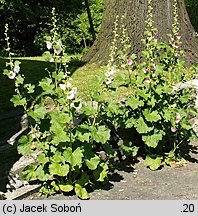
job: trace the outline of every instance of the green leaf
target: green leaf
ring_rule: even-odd
[[[93,157],[89,160],[86,159],[85,162],[87,166],[90,170],[95,170],[100,162],[100,156],[99,158],[96,154],[95,157]]]
[[[46,94],[52,94],[53,96],[54,93],[55,85],[53,84],[51,79],[47,77],[43,79],[39,82],[39,85],[43,90]]]
[[[38,180],[43,181],[47,181],[50,177],[50,175],[46,173],[45,172],[43,168],[43,165],[40,165],[40,167],[39,165],[35,171],[35,175],[36,174]]]
[[[67,185],[61,184],[59,184],[59,186],[60,190],[64,192],[68,192],[72,191],[74,187],[70,184],[65,184]]]
[[[15,66],[18,66],[22,63],[20,61],[16,60],[14,63]]]
[[[52,126],[50,127],[50,131],[53,132],[54,136],[53,139],[53,143],[58,144],[62,142],[70,142],[70,138],[68,134],[65,132],[63,126],[56,122],[53,122]]]
[[[106,127],[103,125],[104,126],[100,126],[97,128],[93,127],[91,133],[91,135],[93,139],[94,140],[99,143],[105,144],[110,138],[110,129]]]
[[[164,131],[163,133],[163,131],[159,131],[155,132],[155,133],[151,135],[152,134],[144,135],[143,134],[142,139],[147,146],[151,147],[156,148],[160,140],[162,140],[163,136]]]
[[[132,117],[132,118],[127,119],[125,125],[126,123],[126,128],[133,128],[131,127],[135,126],[137,120]]]
[[[24,87],[25,88],[27,89],[27,93],[30,94],[34,93],[35,89],[35,85],[29,84],[25,84]]]
[[[78,197],[82,199],[89,199],[90,197],[86,189],[87,188],[84,188],[80,185],[79,184],[75,184],[75,192]]]
[[[51,124],[52,124],[56,123],[65,125],[66,123],[70,123],[71,119],[72,121],[72,116],[69,115],[69,113],[64,113],[59,111],[55,111],[50,113],[51,119]]]
[[[89,182],[89,175],[85,172],[83,172],[80,179],[75,182],[83,187],[86,186]]]
[[[65,163],[65,159],[60,151],[57,150],[54,155],[55,156],[51,157],[51,161],[58,163],[63,163],[64,164]]]
[[[37,179],[37,175],[36,175],[35,171],[37,167],[37,165],[33,164],[29,164],[31,165],[26,166],[22,172],[22,178],[27,181],[30,182],[28,181],[33,181]]]
[[[33,139],[31,135],[23,135],[18,141],[18,145],[17,149],[19,154],[26,155],[28,155],[32,153],[32,143]]]
[[[138,89],[137,92],[137,94],[141,97],[146,100],[148,100],[149,96],[150,98],[150,94],[149,92],[148,94],[146,89]]]
[[[125,155],[129,157],[135,157],[137,154],[139,149],[140,148],[136,146],[132,146],[132,144],[130,141],[128,145],[128,142],[126,146],[125,143],[122,145],[122,149],[123,149]]]
[[[80,125],[77,129],[76,131],[76,135],[78,139],[82,142],[87,142],[88,144],[89,140],[89,139],[91,135],[90,131],[88,131],[88,127],[84,125]]]
[[[144,102],[142,100],[138,100],[140,99],[135,97],[135,96],[131,96],[127,98],[126,102],[126,106],[128,106],[132,108],[134,110],[138,108],[139,107],[140,107],[144,106]]]
[[[143,134],[143,133],[147,133],[153,130],[154,128],[154,126],[150,127],[147,125],[142,117],[140,117],[137,121],[135,126],[138,133]]]
[[[43,57],[45,61],[50,61],[53,56],[52,55],[49,51],[45,51],[42,56]]]
[[[151,100],[148,100],[147,104],[152,107],[155,107],[156,102],[157,102],[154,96],[153,96],[149,99]]]
[[[83,155],[82,151],[79,147],[73,152],[72,153],[72,148],[68,147],[70,148],[68,148],[63,152],[63,156],[64,156],[66,161],[71,164],[72,167],[78,166],[81,167],[82,165],[82,161]]]
[[[48,161],[49,163],[49,158],[47,157],[46,156],[44,153],[42,153],[38,155],[37,158],[38,162],[42,164],[44,166]]]
[[[149,166],[150,169],[153,170],[157,170],[161,165],[161,164],[163,157],[156,155],[147,155],[145,161],[146,165]]]
[[[49,165],[49,171],[51,175],[52,175],[65,176],[63,177],[67,176],[68,172],[69,174],[69,166],[68,164],[62,165],[58,163],[53,163]]]
[[[106,163],[102,163],[96,168],[98,169],[94,170],[94,173],[93,173],[96,180],[97,181],[103,182],[107,176],[108,172],[108,165]]]
[[[59,191],[59,187],[54,180],[53,182],[52,180],[51,185],[54,187],[55,191]]]
[[[40,120],[45,118],[45,116],[47,113],[48,112],[46,108],[40,104],[36,104],[34,107],[34,110],[30,110],[28,113],[28,115],[32,117],[36,122],[40,122]]]
[[[27,103],[26,98],[22,98],[22,97],[18,95],[14,95],[11,99],[10,101],[14,104],[14,107],[19,106],[23,106],[24,107]]]
[[[166,108],[166,110],[164,107],[163,112],[163,114],[162,115],[165,121],[166,122],[170,122],[172,118],[172,111],[170,109]]]
[[[92,105],[92,102],[87,102],[85,105],[84,103],[81,109],[82,113],[83,112],[88,116],[93,115],[93,116],[97,113],[97,109]]]
[[[143,114],[146,120],[150,122],[156,122],[160,120],[161,120],[161,116],[159,114],[157,110],[156,110],[152,112],[149,111],[149,109],[147,109],[143,111]]]

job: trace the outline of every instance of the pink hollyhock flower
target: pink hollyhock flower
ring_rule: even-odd
[[[156,68],[155,64],[154,66],[153,64],[150,68],[151,70],[155,70]]]
[[[178,44],[180,43],[175,42],[174,44],[173,42],[173,46],[177,49],[178,49],[180,45]]]
[[[178,130],[174,127],[171,127],[171,131],[174,133]]]
[[[181,37],[177,32],[175,35],[174,33],[174,37],[178,40],[182,39],[181,38]]]
[[[130,67],[133,63],[133,61],[130,57],[128,60],[128,64]]]
[[[169,41],[170,44],[172,45],[174,41],[174,38],[170,38]]]
[[[145,66],[143,69],[144,73],[147,73],[148,70]]]
[[[175,123],[179,123],[181,119],[181,115],[178,113],[176,114]]]
[[[176,58],[180,58],[181,56],[181,54],[177,54],[176,57]]]
[[[146,78],[145,81],[145,82],[149,84],[150,82],[151,84],[151,79],[150,78]]]

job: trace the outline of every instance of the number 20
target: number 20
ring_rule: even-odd
[[[194,212],[194,204],[184,204],[182,205],[186,208],[182,211],[185,212]]]

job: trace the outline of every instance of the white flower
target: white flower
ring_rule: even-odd
[[[106,77],[110,77],[115,75],[114,74],[116,71],[116,67],[113,67],[111,70],[105,73]]]
[[[109,85],[111,84],[112,80],[112,78],[108,78],[106,81],[106,84]]]
[[[98,109],[98,102],[97,101],[93,101],[92,104],[94,108],[94,109]]]
[[[64,92],[66,89],[66,84],[59,84],[59,86]]]
[[[20,70],[20,66],[19,65],[15,65],[14,70],[15,73],[18,73]]]
[[[56,48],[54,49],[57,55],[59,55],[62,51],[62,43],[60,39],[59,39],[56,44],[58,45],[54,47]]]
[[[67,99],[71,100],[74,99],[77,93],[77,88],[76,87],[72,88],[72,89],[69,93],[68,91],[67,98]]]
[[[8,75],[9,80],[10,79],[14,79],[16,77],[16,73],[15,73],[12,71],[10,71]]]
[[[62,41],[59,39],[57,42],[57,46],[58,44],[61,48],[62,44]]]
[[[52,47],[52,43],[49,41],[46,42],[47,46],[47,49],[49,49],[49,51]]]
[[[51,57],[50,62],[54,62],[54,58],[52,58]]]
[[[67,88],[69,88],[73,85],[69,82],[67,82],[66,85]]]

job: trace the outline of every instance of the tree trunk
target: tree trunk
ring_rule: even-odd
[[[137,53],[141,51],[143,47],[141,40],[144,36],[143,35],[145,28],[145,20],[147,19],[148,9],[148,1],[144,0],[105,0],[104,5],[104,11],[102,25],[98,37],[95,42],[91,49],[83,58],[83,60],[91,62],[99,62],[104,64],[108,62],[110,51],[110,47],[113,40],[113,36],[114,22],[116,18],[116,14],[120,16],[125,15],[125,23],[130,42],[132,46],[131,51]],[[177,0],[178,6],[178,13],[179,17],[178,19],[181,37],[182,44],[182,48],[186,51],[186,59],[188,63],[193,63],[198,62],[198,39],[195,30],[191,24],[185,7],[184,0]],[[159,36],[166,40],[168,34],[172,34],[173,15],[174,17],[173,6],[173,0],[153,0],[152,4],[153,6],[153,13],[154,27],[158,27],[157,28],[159,32]]]
[[[92,18],[90,9],[88,0],[85,0],[85,4],[87,12],[89,22],[90,26],[90,32],[92,36],[94,42],[96,38],[96,36],[95,31]]]

